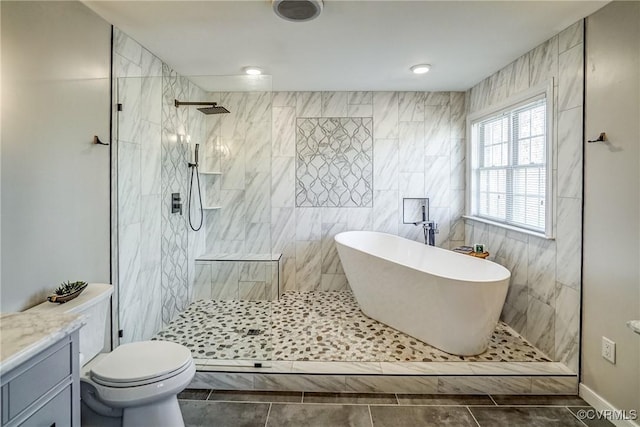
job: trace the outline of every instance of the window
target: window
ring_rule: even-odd
[[[551,228],[550,147],[551,133],[549,129],[552,113],[547,92],[538,90],[538,94],[532,96],[530,92],[518,101],[512,102],[510,106],[470,118],[471,139],[470,200],[470,216],[480,219],[530,231],[551,237]]]

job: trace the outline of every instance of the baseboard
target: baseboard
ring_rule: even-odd
[[[611,411],[617,411],[618,409],[591,389],[582,383],[579,383],[579,396],[588,403],[595,409],[598,411],[602,411],[606,410]],[[640,427],[637,420],[634,421],[630,420],[608,420],[618,427]]]

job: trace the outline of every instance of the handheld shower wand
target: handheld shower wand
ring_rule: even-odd
[[[188,165],[191,170],[191,174],[189,191],[188,200],[188,216],[190,228],[194,231],[198,231],[201,229],[203,222],[203,210],[201,189],[200,185],[198,167],[199,148],[199,144],[196,144],[195,147],[194,159],[194,163],[189,162]],[[200,203],[200,220],[198,226],[195,228],[191,220],[191,205],[193,185],[194,172],[196,177],[197,182],[199,205]]]
[[[196,169],[199,165],[198,159],[199,155],[199,144],[195,144],[195,148],[193,162],[189,162],[188,165],[191,169],[191,167],[196,167]]]

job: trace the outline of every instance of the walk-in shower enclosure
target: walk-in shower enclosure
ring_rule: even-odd
[[[261,354],[242,354],[247,358],[270,359],[270,338],[266,331],[270,321],[269,300],[278,297],[278,257],[271,254],[271,83],[269,76],[182,76],[118,29],[114,29],[112,153],[113,158],[114,240],[114,276],[117,280],[117,294],[114,299],[114,339],[121,343],[151,339],[172,321],[179,321],[180,316],[194,301],[203,300],[197,311],[219,336],[246,335],[249,339],[260,340]],[[232,300],[241,305],[246,302],[247,316],[253,318],[247,325],[216,323],[206,302]],[[191,171],[188,165],[193,159],[195,144],[200,146],[199,172],[204,220],[203,228],[196,232],[188,226],[188,215],[198,222],[200,210],[195,179],[189,213],[188,202]],[[175,100],[186,102],[214,102],[228,110],[227,114],[205,115],[194,106],[175,106]],[[183,211],[172,213],[176,192]],[[203,357],[209,351],[203,346]]]

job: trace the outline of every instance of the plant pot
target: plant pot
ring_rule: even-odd
[[[47,298],[49,302],[58,303],[64,303],[69,301],[75,298],[82,293],[87,286],[86,282],[84,285],[75,291],[67,294],[60,294],[62,295],[54,294],[47,297]]]

